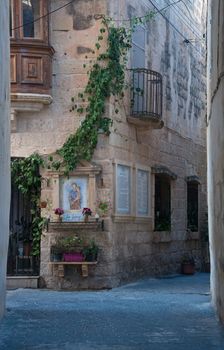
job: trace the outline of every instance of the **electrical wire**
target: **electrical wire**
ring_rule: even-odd
[[[189,44],[200,54],[202,53],[197,49],[195,45],[194,46],[190,40],[186,37],[185,37],[183,33],[182,34],[178,28],[176,28],[176,27],[164,14],[153,2],[154,1],[148,0],[151,4],[158,12],[166,21],[184,40],[184,42]]]
[[[164,11],[169,8],[178,4],[179,3],[183,3],[183,0],[178,0],[173,2],[164,7],[165,8],[160,9],[150,0],[148,0],[151,4],[156,10],[156,14],[160,14],[173,29],[184,39],[184,42],[191,44],[194,49],[199,53],[201,52],[193,45],[191,41],[182,34],[168,18],[164,15],[163,11]],[[19,29],[23,27],[34,23],[42,19],[47,17],[52,14],[66,7],[75,2],[75,0],[73,0],[51,11],[44,15],[39,17],[32,21],[28,22],[16,27],[12,28],[12,31]],[[122,19],[116,20],[116,19],[112,21],[127,22],[131,22],[131,18],[127,19]],[[149,15],[147,13],[147,15],[136,17],[135,18],[140,20],[145,18]],[[95,17],[97,17],[96,14]],[[103,17],[103,15],[100,16]]]
[[[12,31],[15,30],[19,29],[25,26],[30,25],[42,19],[43,18],[47,17],[52,14],[62,9],[75,2],[75,0],[73,0],[64,5],[51,11],[44,15],[39,17],[34,20],[23,24],[17,27],[12,28]],[[182,0],[178,0],[174,2],[170,4],[169,4],[160,10],[160,11],[164,11],[170,7],[178,3],[184,1]],[[133,19],[130,18],[128,19],[113,19],[114,22],[129,22]],[[136,17],[135,18],[140,20],[145,18],[149,15],[147,13],[147,15]],[[95,15],[94,17],[98,19],[102,18],[104,16],[102,15]]]
[[[194,20],[187,5],[183,2],[181,3],[184,5],[188,12],[191,17],[191,20],[184,12],[184,16],[183,17],[183,12],[179,6],[174,7],[174,14],[181,20],[182,24],[186,26],[191,33],[198,38],[198,40],[202,40],[201,39],[203,35],[203,34],[198,28],[196,25],[197,24],[192,23],[192,19],[194,22]],[[168,2],[168,0],[165,1]]]
[[[75,0],[73,0],[69,2],[64,5],[61,6],[57,8],[56,9],[49,12],[44,15],[39,17],[34,20],[23,24],[17,27],[12,28],[12,31],[19,29],[25,26],[30,25],[42,19],[43,18],[47,17],[52,14],[64,8],[73,3],[74,3]]]
[[[174,2],[169,4],[160,10],[161,11],[164,11],[170,7],[175,5],[181,2],[183,2],[183,0],[176,0],[178,1],[174,1]],[[132,18],[124,19],[113,19],[113,18],[111,19],[115,22],[131,22],[132,20]],[[143,16],[133,17],[137,20],[140,20],[145,18],[148,17],[148,14]],[[156,11],[155,14],[157,14],[160,12],[158,11]]]

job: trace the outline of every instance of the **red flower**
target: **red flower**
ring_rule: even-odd
[[[91,216],[92,212],[90,208],[83,208],[82,213],[82,215],[87,215]]]
[[[64,214],[64,210],[61,208],[56,208],[54,211],[55,214],[60,216]]]

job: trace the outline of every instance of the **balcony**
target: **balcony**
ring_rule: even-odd
[[[163,127],[164,123],[162,120],[162,77],[160,73],[148,69],[142,68],[136,68],[130,70],[131,74],[131,103],[130,114],[127,118],[128,122],[140,128],[148,129],[152,128],[159,129]]]
[[[30,1],[20,0],[10,0],[10,43],[11,59],[10,63],[11,71],[11,132],[17,132],[17,120],[20,113],[27,112],[39,112],[45,105],[49,105],[52,101],[51,91],[52,79],[52,61],[54,50],[51,46],[49,40],[49,0],[34,0]]]

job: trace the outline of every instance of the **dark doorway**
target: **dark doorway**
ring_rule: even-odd
[[[169,231],[171,228],[171,192],[170,179],[168,176],[162,175],[155,175],[155,230],[158,231]]]
[[[187,228],[194,232],[197,231],[198,231],[198,183],[190,182],[188,182],[187,185]]]
[[[12,183],[11,188],[11,195],[10,218],[10,224],[9,247],[8,251],[7,274],[8,276],[21,275],[25,276],[28,275],[39,275],[39,257],[32,255],[32,218],[31,209],[32,211],[31,202],[29,196],[25,196],[21,193],[16,185]]]

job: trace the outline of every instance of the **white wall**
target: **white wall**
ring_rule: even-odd
[[[224,8],[224,1],[215,1],[209,0],[208,29],[208,120],[208,196],[209,218],[210,249],[211,257],[211,280],[212,298],[220,319],[224,322],[224,154],[224,77],[224,49],[223,44],[224,34],[223,30],[224,22],[223,14]]]
[[[5,294],[6,264],[8,244],[9,220],[10,190],[10,164],[9,123],[10,119],[9,108],[9,28],[9,22],[8,24],[9,17],[8,0],[1,0],[0,3],[0,318],[3,315],[5,307]]]

